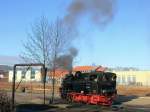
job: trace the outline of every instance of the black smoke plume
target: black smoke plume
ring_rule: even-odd
[[[56,60],[56,64],[58,68],[67,69],[65,70],[72,71],[73,63],[73,62],[75,58],[78,54],[78,50],[75,48],[73,47],[69,49],[69,52],[63,55],[59,56]]]
[[[80,19],[86,15],[88,15],[90,18],[91,22],[92,22],[96,25],[101,26],[106,24],[110,22],[112,19],[114,15],[115,9],[116,0],[73,0],[72,2],[67,9],[67,13],[64,18],[64,22],[69,25],[74,26],[72,25],[76,25],[76,24]]]

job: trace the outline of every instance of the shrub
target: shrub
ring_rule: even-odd
[[[8,96],[6,92],[0,91],[0,112],[12,112],[12,107],[11,100]]]

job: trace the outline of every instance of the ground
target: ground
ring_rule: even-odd
[[[55,104],[48,105],[44,106],[37,103],[43,102],[40,99],[32,100],[32,104],[22,104],[18,105],[18,112],[69,112],[67,111],[74,112],[116,112],[114,111],[123,112],[150,112],[150,97],[139,97],[139,98],[132,96],[118,96],[116,103],[113,104],[112,107],[107,107],[96,105],[91,105],[75,103],[70,104],[58,99],[56,100]],[[28,111],[31,110],[33,111]]]
[[[60,99],[58,94],[54,94],[56,95],[55,102],[55,104],[48,104],[50,103],[49,100],[51,96],[51,95],[50,91],[47,91],[46,94],[46,105],[43,105],[43,90],[38,88],[39,86],[36,85],[36,88],[32,87],[33,90],[37,90],[35,91],[27,91],[24,93],[23,93],[19,91],[16,92],[16,104],[17,106],[16,111],[19,112],[69,112],[67,111],[72,112],[150,112],[150,87],[144,87],[126,86],[119,86],[117,87],[118,93],[118,95],[114,103],[111,107],[106,107],[98,105],[91,105],[75,103],[68,103],[65,101]],[[9,93],[7,94],[11,96],[11,92],[7,92]],[[40,90],[40,92],[36,92]]]
[[[17,106],[17,112],[66,112],[70,111],[71,112],[117,112],[115,111],[122,112],[150,112],[150,98],[149,96],[145,96],[141,97],[142,96],[124,95],[119,95],[114,103],[111,107],[106,107],[98,105],[91,105],[75,103],[68,103],[65,101],[58,98],[55,99],[55,104],[49,104],[49,98],[47,93],[46,103],[47,105],[44,106],[40,104],[43,104],[43,96],[40,94],[32,94],[32,95],[29,93],[18,93],[16,94]]]

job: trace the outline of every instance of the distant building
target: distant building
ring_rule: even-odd
[[[32,69],[34,70],[23,71],[25,70],[18,70],[16,73],[16,82],[20,82],[20,81],[24,82],[28,82],[32,81],[33,82],[43,82],[43,78],[44,76],[42,75],[40,70],[36,70]],[[55,74],[54,79],[56,84],[61,84],[62,79],[65,75],[69,73],[68,71],[61,69],[57,69],[56,71],[55,69]],[[47,83],[51,83],[52,85],[53,73],[52,71],[48,71],[46,77],[46,81]],[[13,71],[11,71],[13,70],[9,71],[9,80],[7,81],[12,82],[13,78]]]
[[[19,81],[25,82],[32,81],[37,82],[41,82],[42,80],[42,78],[41,71],[32,69],[32,70],[27,71],[21,70],[16,71],[16,82],[21,82]],[[11,71],[13,70],[9,71],[9,80],[7,81],[12,82],[13,76],[13,71]]]
[[[128,85],[143,86],[150,86],[150,71],[135,71],[129,70],[131,71],[112,71],[117,74],[117,84],[120,85]]]
[[[0,82],[8,82],[8,72],[6,71],[0,70]]]
[[[54,78],[55,84],[60,85],[62,81],[62,79],[66,76],[64,75],[69,74],[69,71],[62,69],[59,69],[55,70],[55,76],[53,71],[48,71],[46,80],[47,82],[52,84],[53,76],[54,74]]]

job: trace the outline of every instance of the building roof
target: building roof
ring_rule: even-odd
[[[55,76],[53,77],[57,78],[55,77],[59,78],[57,77],[64,77],[67,73],[68,75],[69,71],[61,69],[56,69],[55,72]],[[48,76],[52,77],[52,76],[54,72],[52,71],[48,71]]]
[[[106,69],[106,67],[98,66],[77,66],[73,68],[73,70],[74,72],[79,71],[100,71],[98,72],[102,71],[105,71]]]

